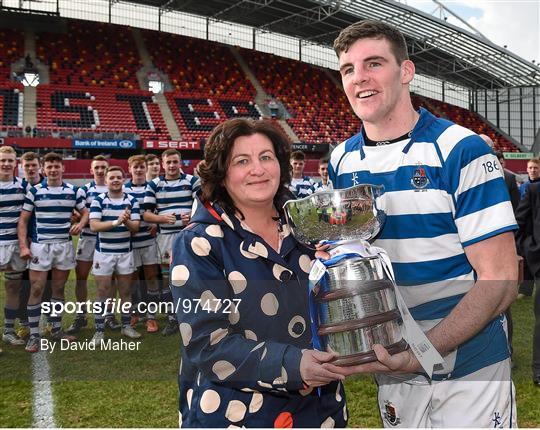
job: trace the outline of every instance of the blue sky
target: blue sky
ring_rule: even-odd
[[[443,4],[482,33],[491,41],[500,46],[507,45],[507,49],[529,61],[534,60],[540,63],[540,0],[441,0]],[[437,5],[430,0],[401,0],[401,2],[429,13],[437,9]],[[466,27],[453,17],[448,16],[448,22],[462,27]],[[437,11],[434,16],[439,16]]]

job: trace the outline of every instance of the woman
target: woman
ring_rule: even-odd
[[[322,426],[345,427],[347,416],[341,375],[325,370],[323,364],[335,358],[332,354],[309,349],[311,341],[307,300],[307,278],[313,253],[298,243],[290,234],[280,208],[290,195],[285,185],[290,181],[289,164],[289,145],[285,137],[271,123],[246,119],[231,119],[215,128],[205,147],[205,158],[199,165],[202,188],[191,222],[174,243],[171,270],[171,282],[183,344],[180,380],[180,422],[183,427],[318,427]]]

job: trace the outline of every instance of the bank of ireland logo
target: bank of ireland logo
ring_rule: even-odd
[[[430,182],[428,177],[427,177],[425,168],[420,165],[420,163],[419,163],[416,168],[411,179],[411,185],[417,189],[424,189]]]
[[[129,148],[133,147],[133,142],[128,140],[123,140],[119,142],[119,146],[122,148]]]

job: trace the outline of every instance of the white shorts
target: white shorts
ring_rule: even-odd
[[[160,260],[162,265],[169,265],[170,263],[172,246],[174,239],[178,236],[179,232],[178,233],[164,234],[159,234],[157,237],[157,241],[158,249]]]
[[[158,251],[157,244],[153,243],[152,245],[146,247],[140,248],[134,248],[133,251],[134,263],[136,268],[146,265],[153,265],[157,264],[161,261],[158,256]]]
[[[92,262],[94,254],[96,243],[96,237],[84,237],[80,236],[77,246],[76,260],[88,262]]]
[[[72,242],[68,241],[69,242],[55,243],[31,243],[30,249],[31,251],[32,257],[28,266],[29,270],[42,271],[48,271],[54,268],[60,270],[70,270],[74,268],[76,264],[75,257],[75,251]]]
[[[485,428],[517,427],[515,388],[510,376],[510,361],[507,359],[484,368],[462,378],[452,380],[438,381],[417,385],[400,381],[386,375],[377,375],[377,381],[379,385],[378,400],[382,420],[385,427],[428,428],[468,427]]]
[[[103,253],[95,250],[92,271],[93,274],[99,276],[110,276],[114,273],[121,275],[126,275],[134,273],[136,270],[134,263],[133,252],[131,251],[127,253]]]
[[[19,272],[23,271],[27,268],[28,262],[20,257],[20,249],[18,243],[14,243],[12,244],[0,245],[0,271],[10,271]]]

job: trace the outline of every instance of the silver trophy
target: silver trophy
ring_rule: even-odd
[[[310,312],[321,348],[339,353],[336,364],[345,366],[377,361],[372,345],[381,344],[392,354],[405,350],[407,345],[401,334],[401,315],[398,309],[393,282],[384,269],[383,261],[377,256],[366,257],[354,256],[343,258],[326,268],[326,272],[314,290],[314,303],[310,303]],[[288,201],[283,207],[292,233],[298,241],[310,247],[322,242],[335,246],[362,240],[371,243],[381,230],[385,220],[385,213],[376,200],[383,195],[383,186],[361,184],[345,189],[320,192],[301,199]]]

